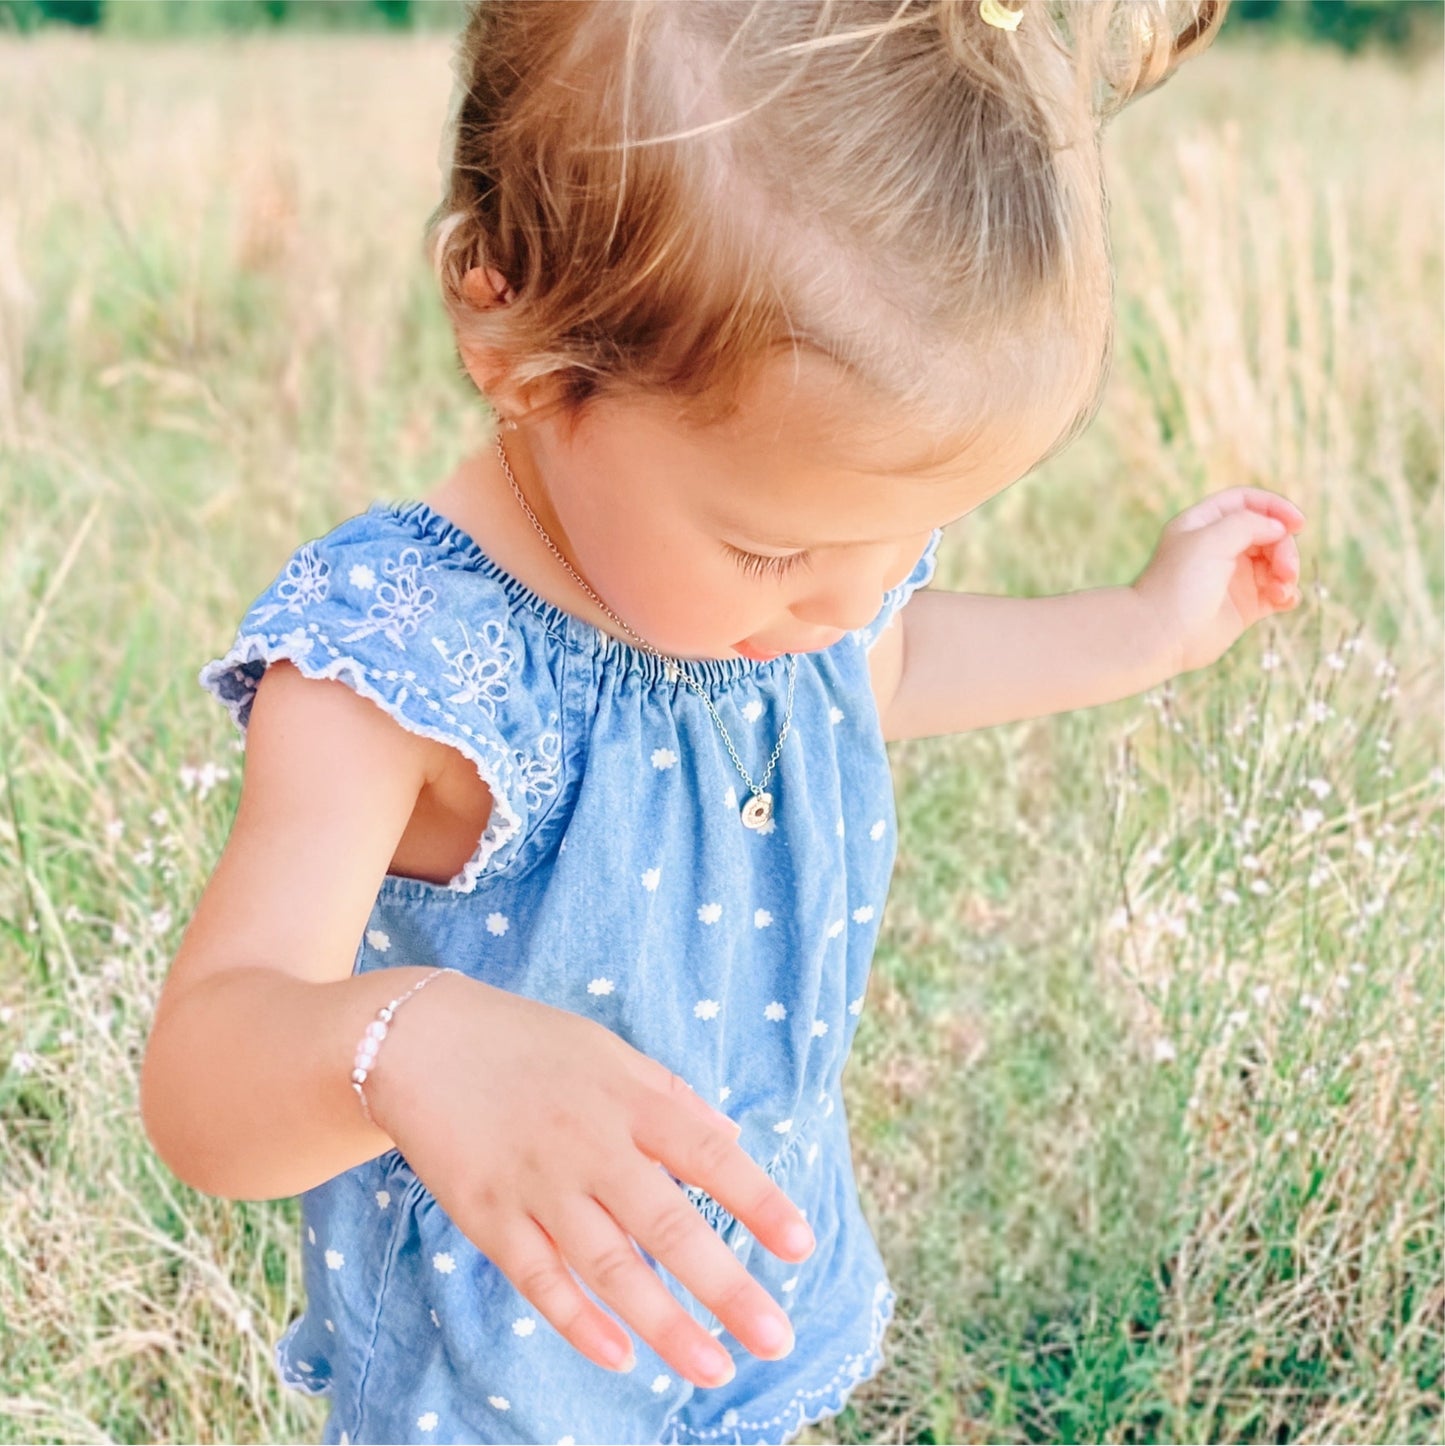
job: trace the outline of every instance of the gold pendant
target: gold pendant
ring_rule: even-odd
[[[761,829],[772,817],[772,795],[768,792],[752,795],[744,805],[741,812],[742,821],[745,826],[753,830]]]

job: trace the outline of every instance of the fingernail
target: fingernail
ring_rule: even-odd
[[[694,1357],[700,1373],[715,1386],[720,1386],[732,1380],[736,1374],[736,1365],[728,1354],[712,1347],[699,1347]]]
[[[811,1252],[815,1245],[815,1239],[809,1227],[801,1223],[794,1223],[787,1228],[784,1235],[784,1243],[790,1252]]]
[[[793,1333],[789,1324],[775,1316],[761,1316],[755,1324],[754,1333],[758,1342],[766,1351],[775,1352],[786,1345],[785,1354],[791,1351],[795,1343]]]
[[[620,1346],[615,1342],[609,1342],[604,1352],[617,1370],[625,1372],[633,1370],[636,1365],[636,1353],[630,1341],[625,1348]]]

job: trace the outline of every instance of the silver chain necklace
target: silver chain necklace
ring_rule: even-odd
[[[796,654],[790,654],[787,700],[784,719],[778,739],[761,780],[755,783],[744,767],[721,719],[705,691],[680,664],[644,640],[607,606],[555,545],[522,494],[508,462],[499,429],[496,438],[497,451],[505,474],[514,493],[527,516],[552,553],[594,602],[644,650],[662,661],[669,681],[682,680],[699,696],[711,715],[736,766],[752,795],[741,808],[741,820],[748,829],[761,830],[771,819],[773,812],[773,797],[765,788],[779,757],[790,728],[797,662]]]

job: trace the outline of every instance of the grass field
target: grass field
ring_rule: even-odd
[[[1415,71],[1327,52],[1242,50],[1221,43],[1107,132],[1120,329],[1108,401],[1079,443],[948,533],[937,584],[977,592],[1053,593],[1133,580],[1168,517],[1214,489],[1246,482],[1282,491],[1306,511],[1302,606],[1246,635],[1216,667],[1107,707],[894,747],[902,835],[897,875],[846,1089],[865,1201],[900,1297],[884,1372],[804,1442],[1429,1442],[1445,1432],[1445,1262],[1442,1258],[1442,491],[1442,102],[1438,57]],[[296,1202],[230,1204],[182,1188],[150,1152],[137,1116],[137,1068],[159,982],[232,817],[242,763],[228,721],[194,681],[293,546],[380,497],[417,496],[489,432],[485,409],[463,384],[420,248],[451,81],[446,37],[303,37],[162,46],[53,34],[0,46],[0,803],[0,1442],[315,1440],[325,1405],[281,1392],[269,1346],[300,1300]]]

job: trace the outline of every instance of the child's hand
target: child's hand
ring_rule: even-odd
[[[702,1187],[751,1230],[763,1246],[789,1261],[803,1260],[813,1249],[811,1231],[786,1195],[737,1143],[736,1126],[665,1067],[593,1020],[471,979],[450,977],[419,996],[399,1016],[367,1087],[372,1114],[456,1225],[581,1353],[609,1369],[628,1369],[629,1336],[577,1286],[572,1270],[681,1374],[701,1386],[719,1386],[731,1371],[729,1354],[677,1301],[633,1245],[632,1237],[756,1353],[775,1360],[793,1347],[789,1319],[668,1175]]]
[[[1168,521],[1151,561],[1132,586],[1145,602],[1151,622],[1162,638],[1172,675],[1211,665],[1260,617],[1298,605],[1299,554],[1292,535],[1304,527],[1304,514],[1288,500],[1261,488],[1239,487],[1217,492]]]

